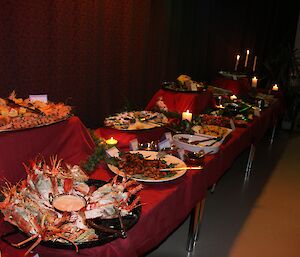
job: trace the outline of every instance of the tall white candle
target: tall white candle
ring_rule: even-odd
[[[240,55],[237,55],[236,60],[235,67],[235,71],[237,71],[237,68],[239,63]]]
[[[192,120],[192,113],[188,112],[190,111],[188,109],[187,111],[182,113],[182,120],[188,120],[190,123]]]
[[[257,57],[256,55],[254,58],[253,68],[253,72],[255,72],[256,69]]]
[[[255,75],[252,79],[251,87],[252,86],[254,88],[258,87],[257,86],[257,82],[258,80]]]
[[[250,51],[248,49],[246,52],[246,57],[244,67],[247,67],[249,55]]]

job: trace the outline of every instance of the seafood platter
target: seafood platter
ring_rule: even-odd
[[[178,178],[184,175],[187,169],[186,165],[183,161],[176,157],[168,154],[165,155],[158,152],[152,151],[145,151],[142,150],[138,151],[134,151],[122,153],[120,155],[118,158],[112,158],[107,161],[108,166],[110,170],[114,173],[123,177],[129,177],[137,181],[146,182],[153,182],[151,183],[170,181]]]
[[[143,187],[137,182],[116,176],[109,182],[90,180],[83,170],[78,166],[64,163],[56,157],[51,157],[48,165],[43,158],[36,159],[28,165],[24,165],[28,177],[15,185],[6,182],[1,191],[4,199],[0,204],[0,208],[5,220],[15,226],[21,232],[28,236],[27,240],[17,243],[8,242],[13,246],[19,248],[31,243],[31,245],[25,254],[26,255],[40,243],[50,247],[63,248],[74,248],[78,253],[78,249],[104,244],[119,237],[125,238],[127,230],[131,228],[137,222],[141,212],[140,197],[136,195]],[[1,239],[5,240],[5,235],[1,235]]]
[[[165,125],[168,123],[168,119],[164,114],[156,112],[146,111],[133,111],[129,112],[124,112],[108,117],[104,120],[104,125],[108,127],[111,127],[120,130],[140,130],[151,129],[156,127],[160,127]]]
[[[71,116],[71,107],[66,105],[62,103],[57,103],[57,104],[50,102],[45,103],[40,101],[33,101],[27,97],[27,99],[17,98],[15,92],[12,92],[8,98],[0,98],[0,132],[20,130],[48,125],[67,119]]]

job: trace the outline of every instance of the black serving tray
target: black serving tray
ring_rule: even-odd
[[[89,248],[102,245],[112,241],[120,237],[120,233],[108,233],[102,232],[95,230],[99,238],[96,240],[80,243],[76,243],[79,249]],[[133,227],[137,223],[141,213],[141,206],[139,206],[133,210],[131,214],[121,218],[122,219],[125,231],[127,231]],[[104,226],[104,227],[116,230],[121,231],[121,225],[119,219],[115,218],[116,219],[93,219],[92,221],[98,225]],[[63,249],[70,249],[74,250],[74,245],[68,242],[64,243],[57,241],[42,241],[41,244],[47,247]],[[23,247],[16,247],[12,245],[12,243],[7,238],[15,234],[25,234],[16,228],[14,230],[7,233],[1,235],[0,238],[3,241],[16,248],[23,248],[34,242],[30,242],[27,244],[21,246]],[[90,186],[100,187],[109,182],[107,182],[100,180],[89,179],[86,183]],[[133,196],[130,200],[130,204],[137,197]]]

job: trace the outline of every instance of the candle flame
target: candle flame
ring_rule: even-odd
[[[249,50],[246,51],[247,53],[248,56],[250,51]]]
[[[240,58],[240,55],[237,55],[237,60],[241,59]]]
[[[189,110],[185,111],[188,113],[189,113]]]

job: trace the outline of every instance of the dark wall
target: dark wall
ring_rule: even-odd
[[[208,81],[214,77],[219,69],[233,69],[236,53],[242,53],[248,48],[257,54],[261,64],[272,48],[285,41],[293,42],[297,23],[299,8],[299,1],[233,1],[211,0],[96,0],[82,1],[78,0],[50,1],[31,0],[25,1],[9,1],[1,0],[0,5],[0,96],[7,96],[14,88],[19,96],[25,97],[29,94],[47,93],[52,101],[63,101],[67,99],[74,105],[78,115],[90,127],[101,126],[104,116],[120,110],[129,102],[140,108],[144,106],[158,88],[162,80],[174,80],[178,75],[183,73],[191,75],[193,79]]]

